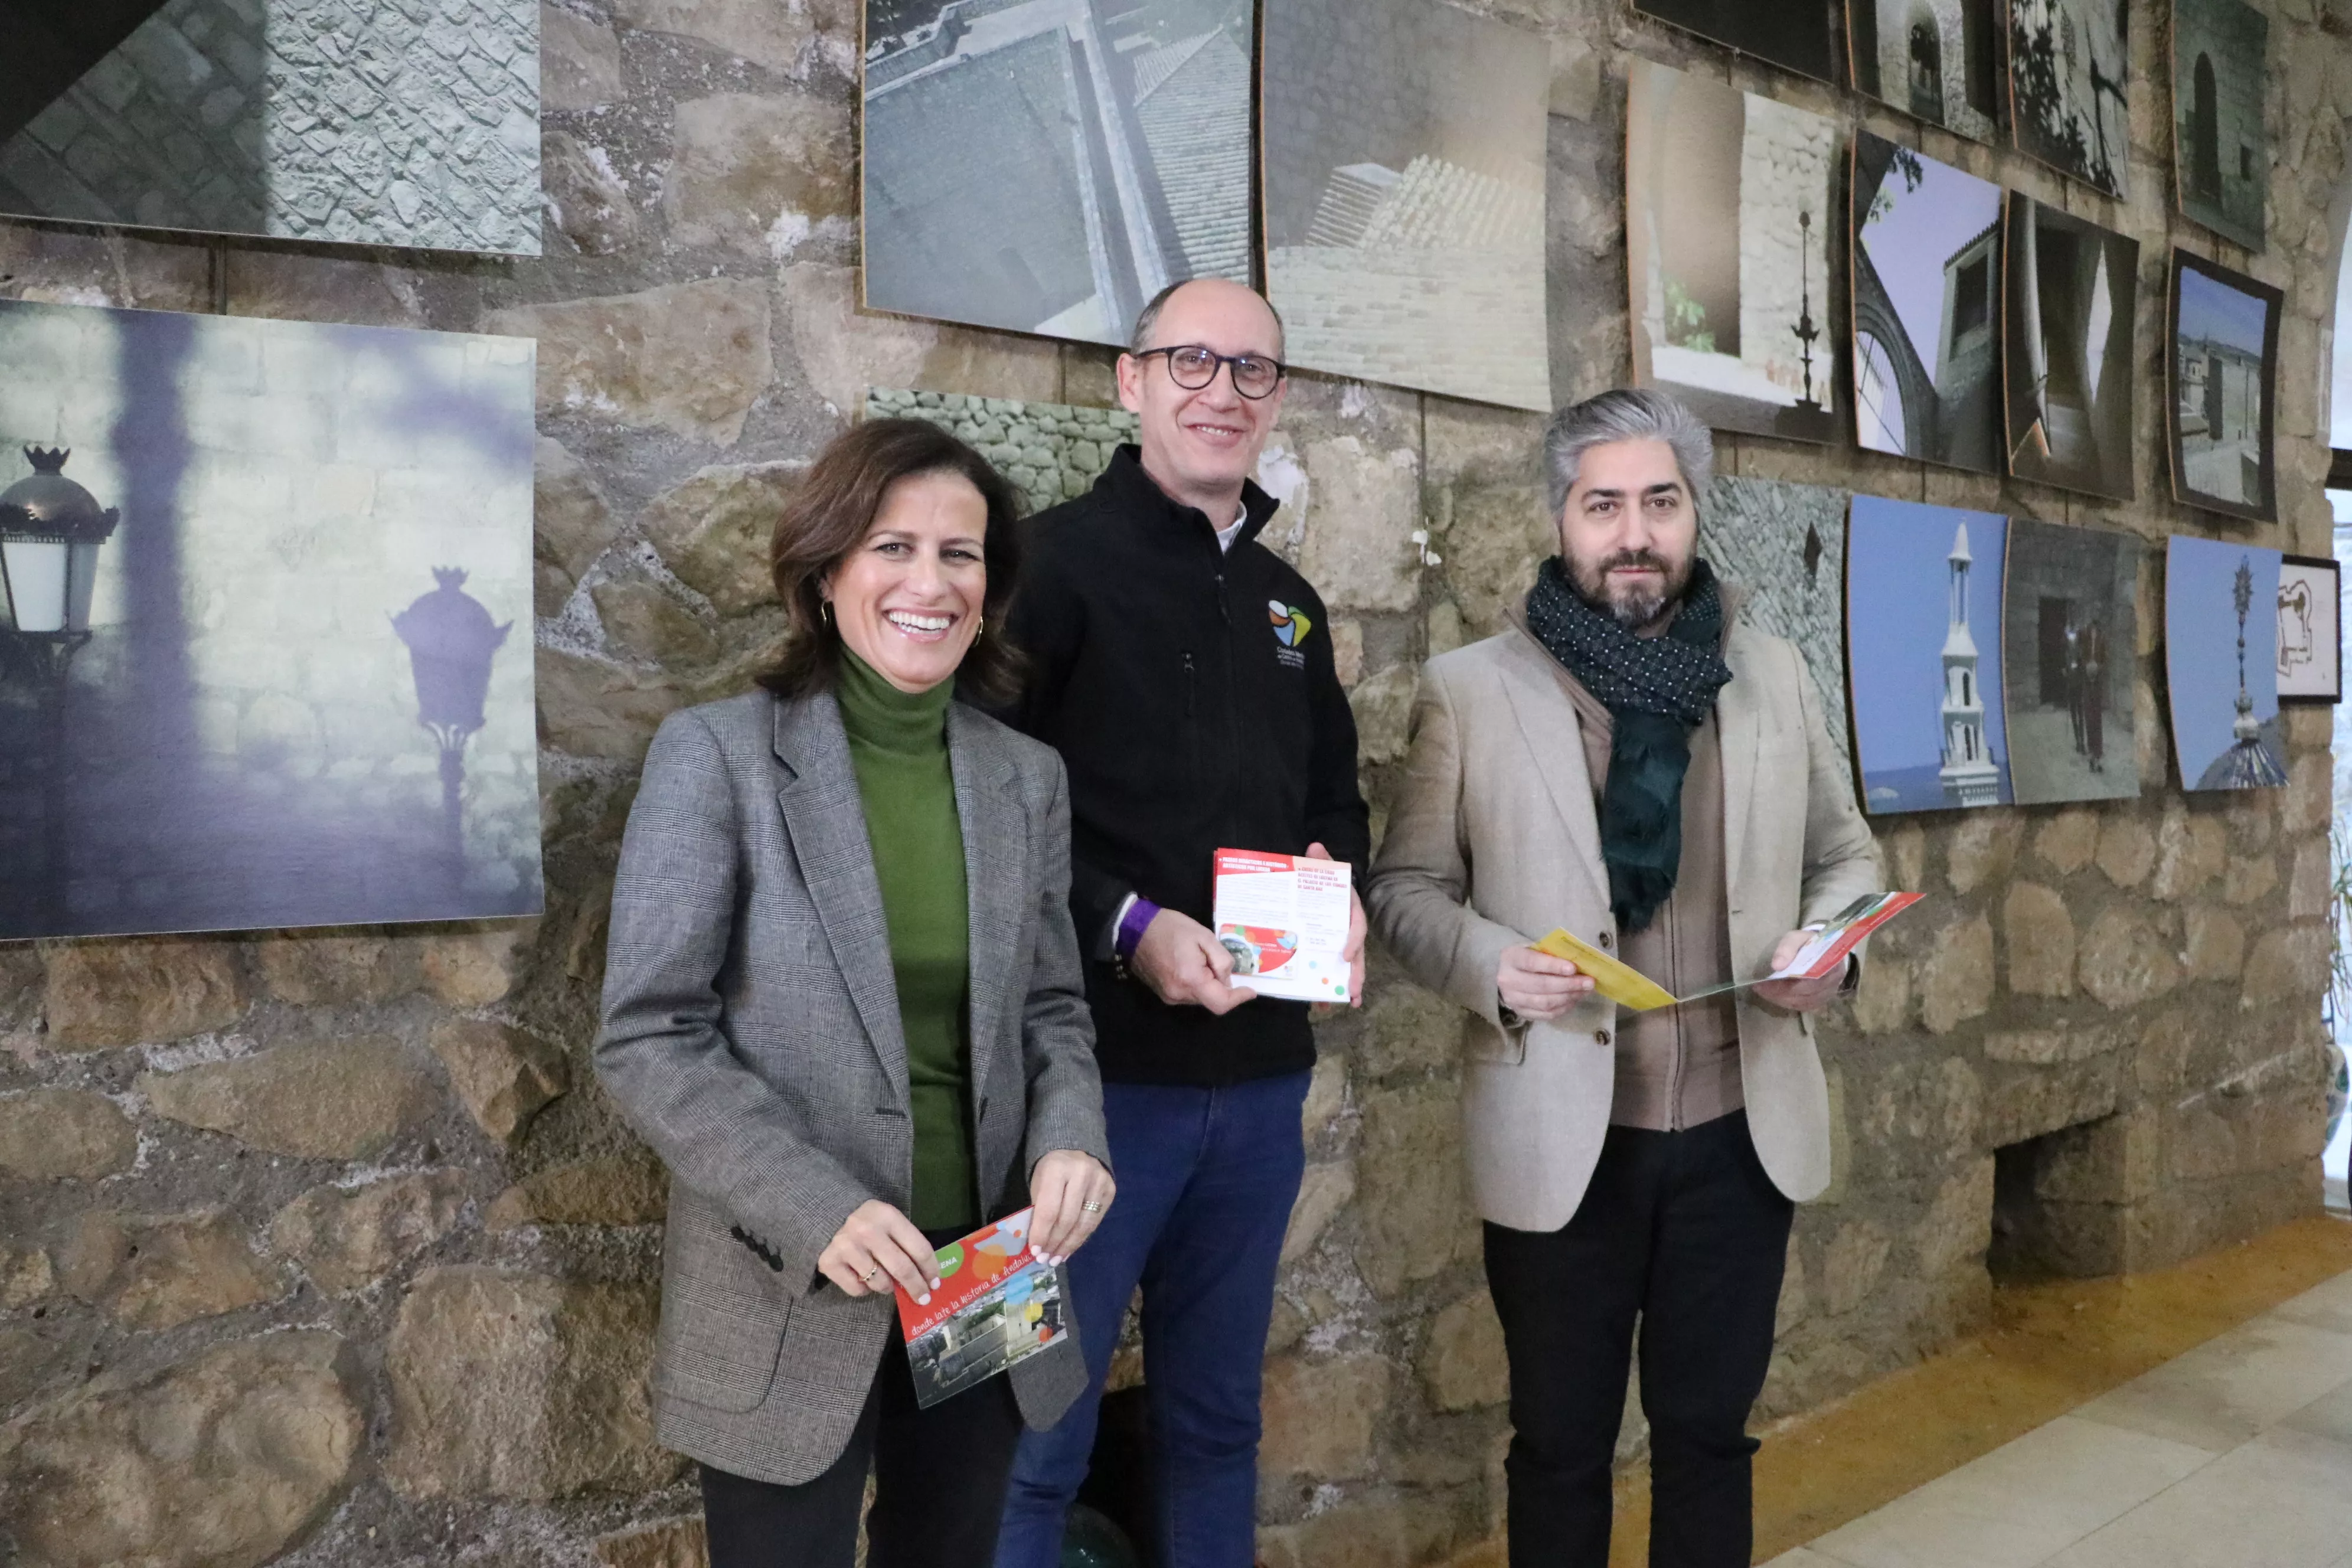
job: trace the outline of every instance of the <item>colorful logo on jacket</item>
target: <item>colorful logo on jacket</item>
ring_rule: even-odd
[[[1286,605],[1278,600],[1268,600],[1269,618],[1278,640],[1286,647],[1296,647],[1304,642],[1311,628],[1312,623],[1309,617],[1299,609]]]

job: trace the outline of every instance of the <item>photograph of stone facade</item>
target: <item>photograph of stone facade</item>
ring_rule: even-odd
[[[19,369],[0,389],[0,564],[6,590],[0,623],[0,939],[429,921],[536,913],[541,901],[531,618],[533,345],[530,340],[0,301],[0,361]]]
[[[2011,784],[2016,805],[2137,797],[2139,792],[2134,690],[2137,666],[2137,590],[2145,547],[2137,537],[2117,531],[2050,523],[2022,518],[2012,520],[2008,532],[2002,625],[2006,733]]]
[[[529,255],[541,253],[539,5],[526,0],[137,0],[93,8],[65,0],[11,6],[12,46],[0,59],[0,213],[38,218],[340,243]]]
[[[2223,541],[2174,534],[2168,542],[2164,635],[2171,721],[2182,788],[2196,791],[2276,787],[2287,783],[2286,749],[2278,698],[2276,605],[2282,563],[2281,552]]]
[[[1118,446],[1138,440],[1138,418],[1126,410],[877,387],[869,393],[864,416],[918,418],[941,426],[976,447],[1021,490],[1028,511],[1039,511],[1090,490]]]
[[[2113,197],[2124,195],[2126,186],[2129,142],[2128,0],[2010,0],[2011,124],[2016,145],[2029,154]]]
[[[1699,552],[1738,595],[1737,616],[1767,632],[1791,641],[1804,657],[1831,735],[1843,758],[1850,762],[1843,599],[1846,511],[1852,493],[1830,487],[1717,474],[1701,507]]]
[[[1857,132],[1853,148],[1851,289],[1857,439],[1864,447],[1981,472],[2000,471],[2000,429],[1998,304],[2000,276],[2000,191],[1996,185],[1865,132]]]
[[[1249,0],[1150,0],[1117,9],[1085,0],[868,0],[863,73],[863,258],[865,304],[876,310],[1093,342],[1124,344],[1134,316],[1167,283],[1206,275],[1249,281],[1252,11]]]
[[[2136,309],[2139,243],[2011,191],[2006,197],[2003,272],[2005,436],[2011,474],[2060,487],[2127,500],[2136,493],[2131,452],[2135,367],[2131,339]]]
[[[1876,815],[2011,804],[2005,711],[2001,596],[2009,519],[1994,514],[1857,495],[1852,504],[1846,558],[1845,626],[1856,766],[1865,811]]]
[[[1850,68],[1854,88],[1925,121],[1979,142],[1990,142],[1997,129],[1999,40],[1996,0],[1848,0],[1847,14]]]
[[[1830,324],[1829,254],[1841,224],[1832,216],[1833,168],[1844,142],[1841,126],[1826,118],[1643,59],[1630,64],[1626,159],[1628,269],[1634,381],[1672,392],[1715,428],[1822,442],[1834,440],[1835,331]]]
[[[1833,81],[1836,44],[1832,7],[1821,0],[1799,0],[1787,4],[1759,5],[1753,0],[1633,0],[1633,10],[1818,80]]]
[[[2279,289],[2176,248],[2168,308],[2170,351],[2167,426],[2175,498],[2184,503],[2268,521],[2276,516],[2272,389],[2276,382],[2279,323],[2284,298]]]
[[[1264,9],[1262,176],[1268,296],[1286,320],[1288,361],[1307,369],[1531,410],[1550,409],[1545,237],[1549,53],[1541,37],[1434,0],[1267,0]]]
[[[2278,693],[2281,702],[2337,703],[2342,700],[2341,578],[2339,564],[2331,558],[2283,555],[2278,596],[2276,661]]]
[[[2186,216],[2256,252],[2264,247],[2269,164],[2265,114],[2269,21],[2263,13],[2239,0],[2174,0],[2172,29],[2175,181],[2179,205]]]

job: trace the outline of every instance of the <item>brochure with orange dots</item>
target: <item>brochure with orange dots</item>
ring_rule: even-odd
[[[1216,938],[1234,960],[1229,984],[1264,996],[1302,1001],[1343,1004],[1350,1001],[1350,966],[1344,956],[1351,913],[1350,868],[1343,863],[1278,854],[1221,848],[1216,852],[1213,921]]]
[[[1006,1370],[1059,1341],[1066,1333],[1061,1271],[1044,1263],[1029,1247],[1034,1209],[1025,1209],[979,1229],[935,1253],[935,1272],[940,1282],[927,1304],[919,1304],[900,1287],[895,1291],[919,1407],[929,1407]]]

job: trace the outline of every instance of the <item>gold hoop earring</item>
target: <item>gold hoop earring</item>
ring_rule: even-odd
[[[829,598],[820,599],[820,616],[823,622],[829,626],[834,623],[834,613],[832,602]]]
[[[976,617],[975,624],[975,641],[985,633],[986,624],[984,616]]]

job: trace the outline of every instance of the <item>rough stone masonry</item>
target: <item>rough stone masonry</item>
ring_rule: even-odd
[[[0,1526],[19,1565],[682,1568],[699,1560],[691,1486],[648,1438],[645,1386],[664,1180],[599,1096],[587,1067],[614,847],[649,731],[671,707],[739,689],[779,626],[757,568],[761,532],[805,463],[880,386],[1099,406],[1114,400],[1104,354],[855,311],[853,13],[849,0],[564,0],[544,11],[546,257],[524,263],[236,244],[226,255],[232,312],[533,334],[541,345],[537,600],[549,914],[525,924],[0,947]],[[2330,789],[2326,711],[2296,711],[2285,790],[2187,798],[2168,775],[2152,632],[2136,651],[2145,799],[2100,808],[1988,810],[1879,825],[1896,882],[1933,897],[1881,941],[1862,994],[1823,1026],[1840,1143],[1835,1186],[1799,1215],[1765,1419],[1807,1410],[1969,1331],[1985,1311],[1989,1258],[2074,1271],[2147,1267],[2232,1240],[2315,1206]],[[1369,1007],[1329,1022],[1307,1117],[1312,1163],[1289,1238],[1267,1377],[1262,1552],[1277,1567],[1495,1563],[1504,1397],[1500,1346],[1454,1165],[1457,1019],[1377,957]],[[1495,626],[1544,548],[1529,416],[1302,374],[1265,470],[1289,503],[1274,535],[1322,584],[1362,726],[1364,777],[1376,802],[1393,784],[1417,661]],[[2223,258],[2287,289],[2278,424],[2284,521],[2227,526],[2164,502],[2157,396],[2136,425],[2137,504],[2099,504],[1850,450],[1726,439],[1726,469],[2161,535],[2196,530],[2324,554],[2325,380],[2352,100],[2352,12],[2343,0],[2285,0],[2273,10],[2271,249]],[[1549,307],[1555,392],[1583,396],[1622,375],[1628,353],[1620,190],[1624,69],[1635,50],[1856,122],[2140,238],[2140,353],[2157,363],[2166,242],[2189,236],[2157,177],[2113,205],[2027,163],[1713,52],[1596,0],[1514,0],[1493,8],[1551,37]],[[0,289],[29,299],[207,309],[211,260],[202,243],[19,226],[0,227]],[[2133,161],[2158,169],[2170,155],[2162,26],[2144,3],[2133,29]]]

